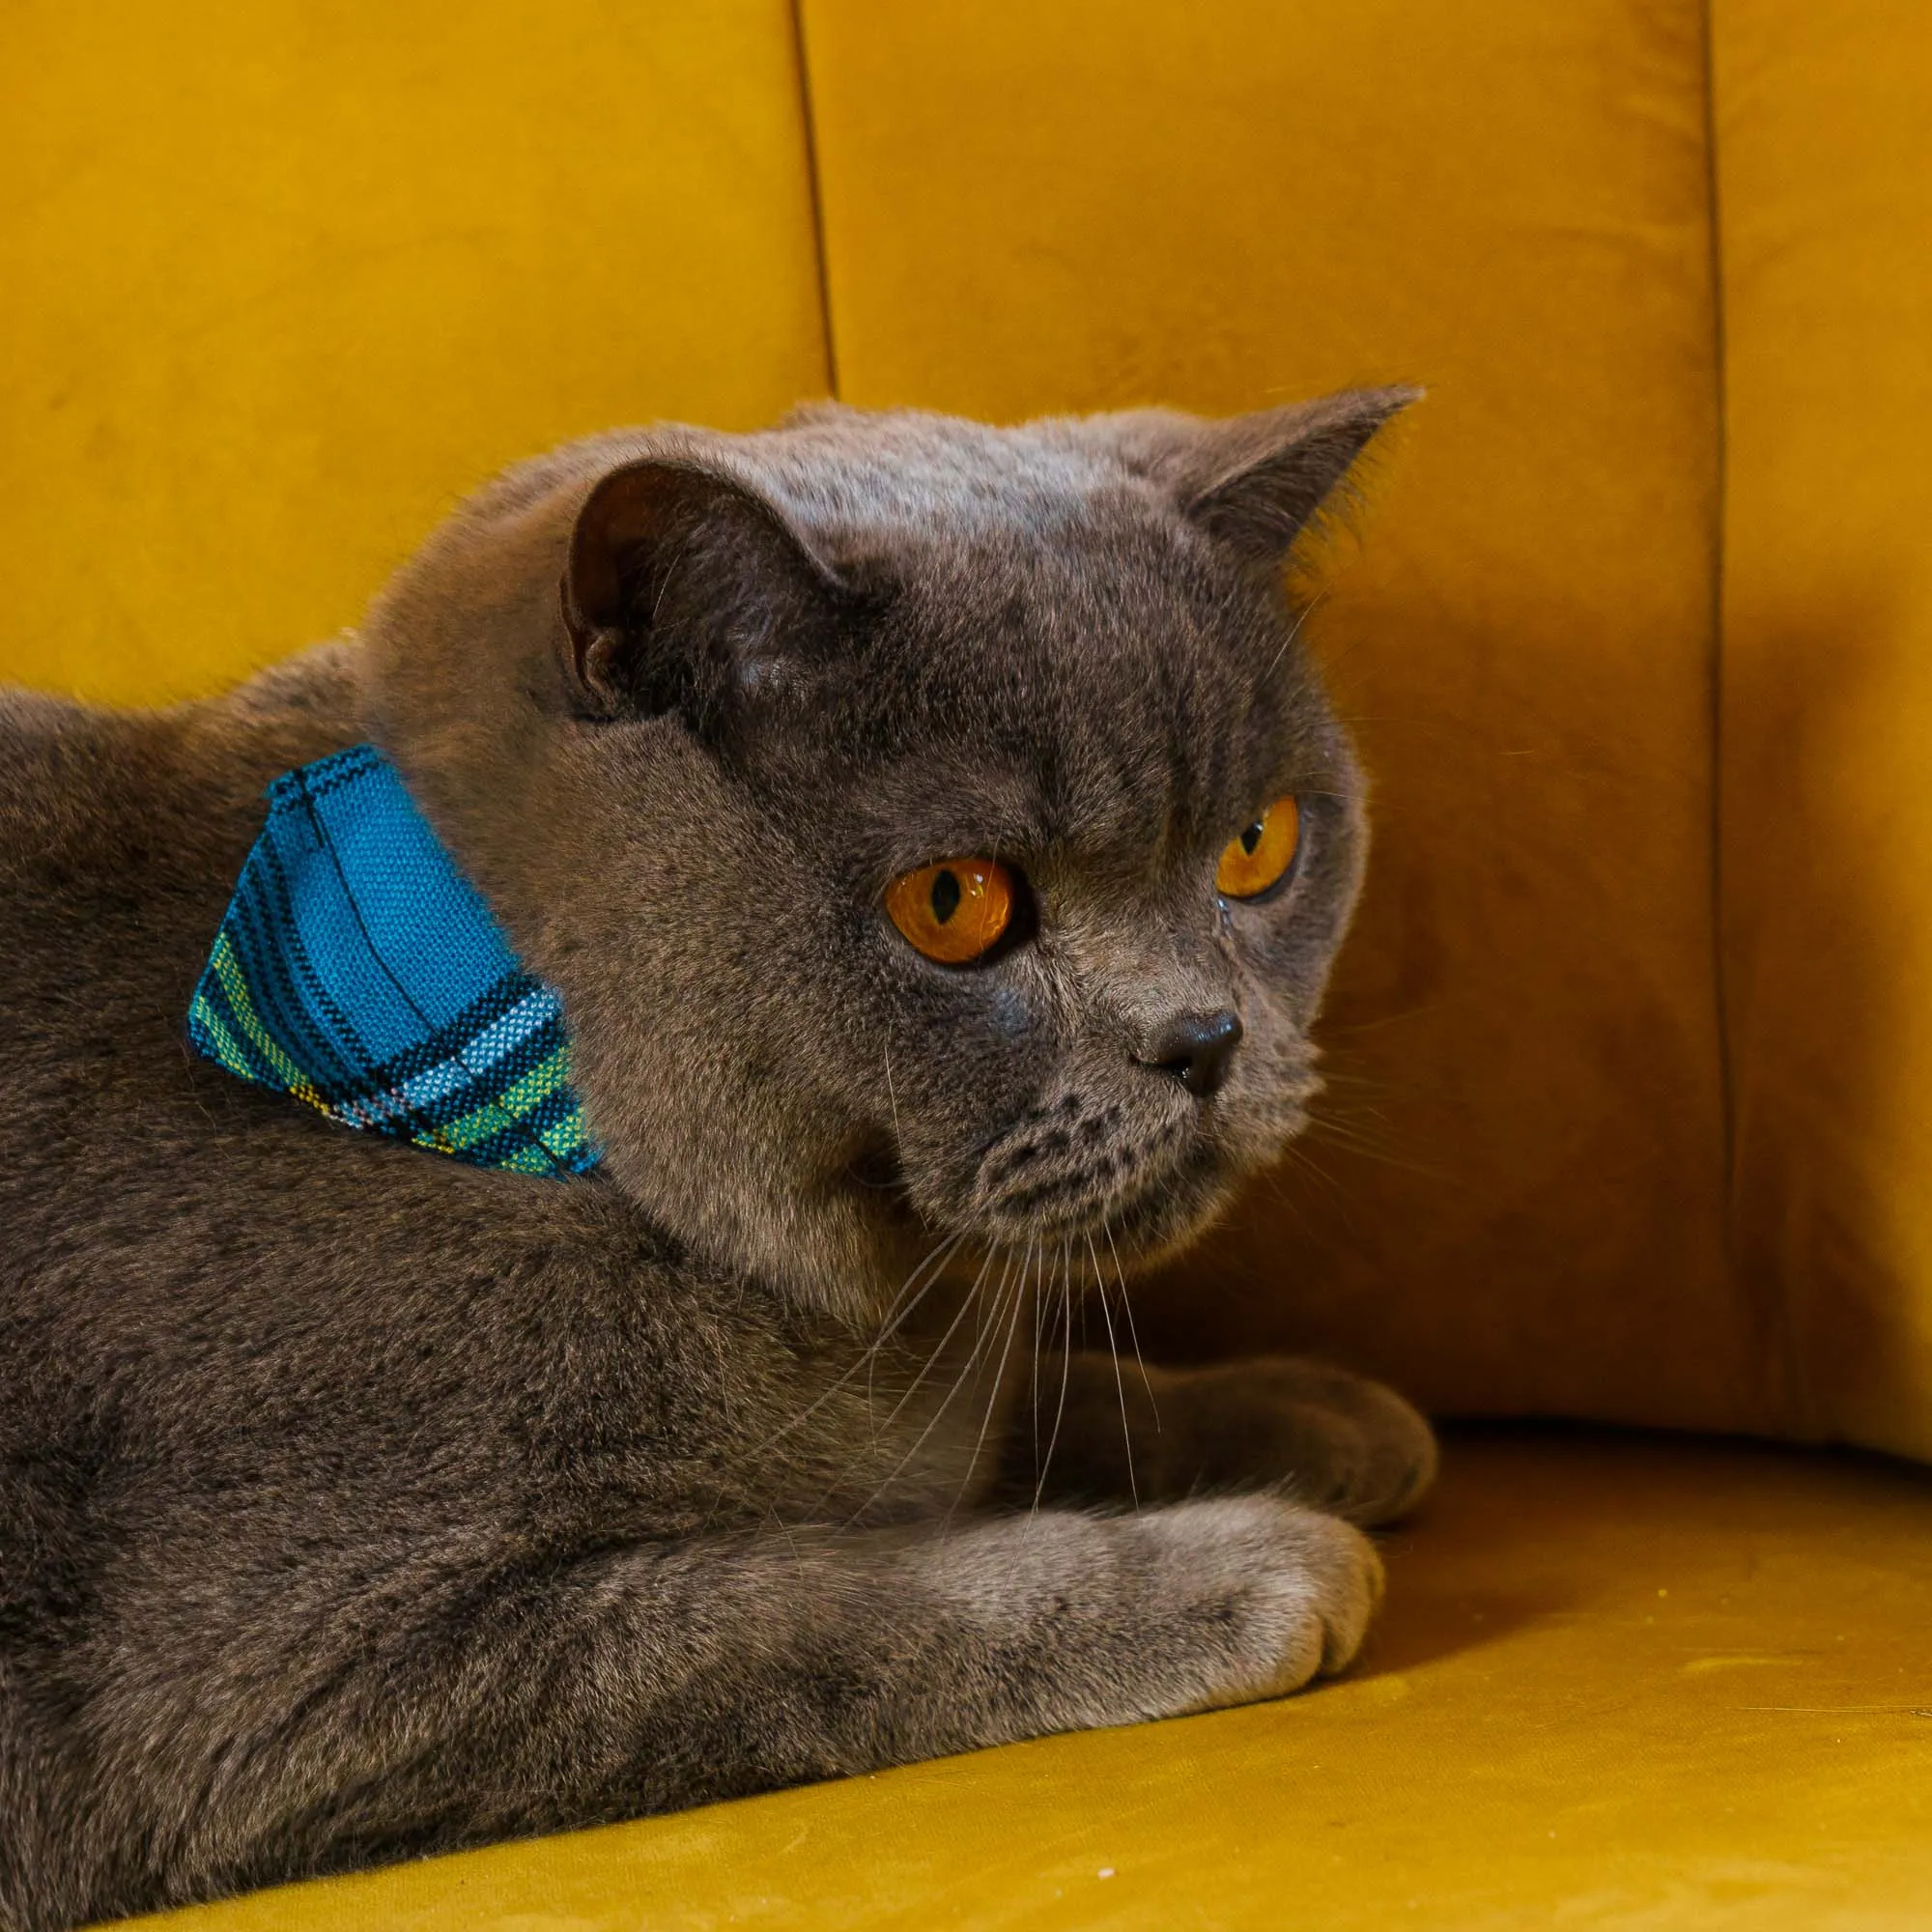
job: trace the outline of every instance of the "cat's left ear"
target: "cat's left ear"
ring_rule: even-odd
[[[1295,539],[1329,499],[1375,435],[1396,414],[1419,399],[1424,391],[1411,385],[1340,392],[1321,399],[1220,420],[1207,420],[1165,412],[1137,412],[1120,417],[1120,449],[1129,464],[1166,485],[1189,520],[1257,565],[1278,567]]]
[[[840,585],[772,504],[737,480],[698,465],[672,459],[643,459],[615,469],[597,483],[578,515],[560,591],[570,673],[586,713],[604,717],[677,714],[700,735],[714,737],[801,689],[830,654],[846,600]]]

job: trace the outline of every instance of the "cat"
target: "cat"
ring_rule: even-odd
[[[1429,1426],[1389,1390],[1289,1358],[1189,1371],[1137,1366],[1125,1277],[1184,1245],[1299,1128],[1318,1084],[1309,1028],[1358,888],[1366,841],[1362,775],[1298,641],[1283,560],[1409,391],[1385,388],[1216,422],[1155,410],[996,429],[930,414],[812,408],[751,436],[664,426],[597,436],[514,469],[465,504],[382,594],[357,637],[308,650],[213,700],[121,713],[14,692],[0,705],[0,1926],[26,1932],[1078,1728],[1272,1697],[1351,1660],[1379,1595],[1378,1560],[1359,1529],[1406,1511],[1435,1467]],[[489,1172],[328,1120],[193,1055],[184,1017],[277,775],[368,739],[382,749],[529,970],[560,996],[596,1166],[584,1179]]]

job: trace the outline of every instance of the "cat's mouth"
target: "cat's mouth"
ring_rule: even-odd
[[[995,1245],[1107,1239],[1122,1254],[1144,1260],[1184,1242],[1200,1230],[1231,1189],[1226,1163],[1189,1114],[1129,1123],[1118,1104],[1093,1105],[1071,1093],[1031,1112],[998,1138],[981,1158],[971,1188],[967,1218]]]
[[[911,1180],[896,1140],[882,1130],[870,1135],[851,1151],[840,1170],[842,1181],[864,1202],[867,1216],[906,1236],[965,1236],[972,1250],[1094,1243],[1125,1263],[1148,1265],[1193,1240],[1230,1198],[1246,1163],[1202,1130],[1196,1111],[1132,1121],[1119,1103],[1091,1103],[1075,1093],[1030,1110],[984,1146],[963,1188],[956,1180],[935,1201]]]

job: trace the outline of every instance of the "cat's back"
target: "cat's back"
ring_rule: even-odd
[[[245,854],[265,816],[264,788],[276,773],[358,738],[352,656],[334,645],[292,660],[220,698],[153,711],[110,711],[27,692],[0,690],[0,1076],[11,1102],[0,1114],[0,1143],[15,1140],[23,1114],[35,1113],[84,1067],[135,1070],[153,1085],[155,1065],[180,1059],[187,1000]]]
[[[104,1249],[118,1221],[162,1226],[201,1143],[235,1114],[238,1084],[194,1059],[185,1037],[188,1002],[246,853],[267,813],[262,791],[275,774],[358,737],[351,658],[334,647],[298,658],[220,698],[156,711],[108,711],[24,692],[0,691],[0,1312],[16,1321],[60,1270]]]

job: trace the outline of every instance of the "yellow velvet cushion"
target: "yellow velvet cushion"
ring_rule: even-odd
[[[667,1818],[276,1892],[168,1918],[175,1932],[709,1932],[724,1926],[1110,1928],[1385,1932],[1391,1926],[1514,1932],[1554,1925],[1669,1932],[1800,1932],[1932,1923],[1932,1670],[1922,1630],[1932,1588],[1932,1484],[1922,1472],[1788,1451],[1598,1437],[1496,1436],[1451,1442],[1442,1491],[1420,1522],[1389,1538],[1390,1606],[1356,1674],[1293,1700],[1165,1724],[1063,1738]]]
[[[293,0],[9,6],[0,21],[0,168],[9,188],[0,221],[0,356],[7,395],[0,461],[0,579],[7,586],[0,676],[125,702],[202,693],[357,620],[369,596],[460,495],[508,462],[594,429],[663,413],[750,428],[827,384],[802,100],[786,0],[706,0],[702,8],[561,0],[535,9],[507,0],[356,0],[321,9]]]
[[[1781,1411],[1797,1429],[1932,1455],[1932,8],[1888,0],[1754,0],[1718,7],[1717,109],[1725,279],[1726,462],[1723,855],[1726,988],[1738,1139],[1731,1207],[1738,1264],[1783,1383]]]

